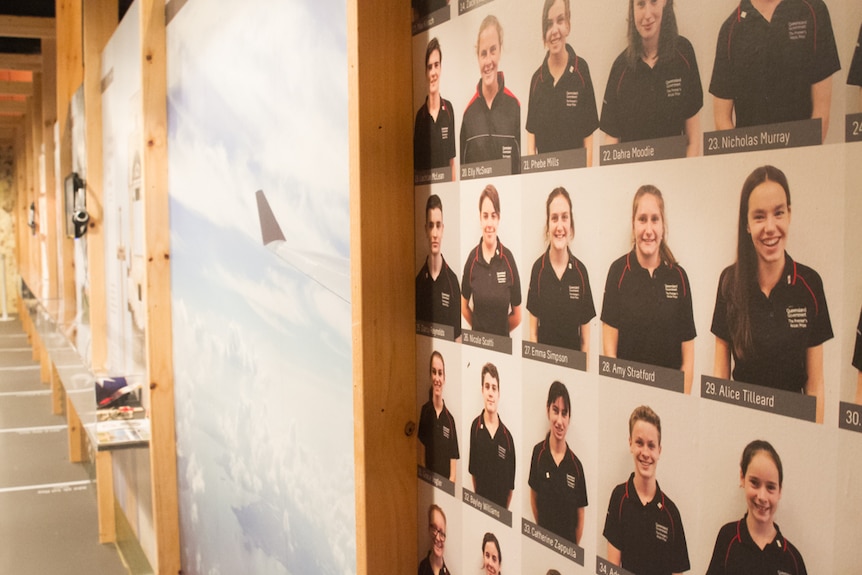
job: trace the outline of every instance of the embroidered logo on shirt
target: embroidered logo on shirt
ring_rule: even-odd
[[[580,286],[570,285],[569,288],[569,298],[573,300],[579,300],[580,298]]]
[[[444,292],[444,293],[441,294],[441,300],[442,306],[448,308],[450,305],[450,294]]]
[[[668,98],[677,97],[682,96],[682,82],[681,78],[673,78],[665,81],[666,89],[666,94]]]
[[[576,482],[576,478],[570,474],[566,474],[566,477],[567,485],[570,489],[574,489],[575,487]]]
[[[444,438],[448,440],[450,437],[450,429],[447,427],[445,426],[444,425],[442,429]]]
[[[449,133],[449,126],[445,126],[441,128],[441,138],[444,140],[448,139]]]
[[[808,25],[808,21],[805,20],[801,21],[788,22],[788,36],[789,40],[803,40],[807,39]]]
[[[498,284],[505,284],[507,281],[507,272],[505,271],[498,271],[497,274],[497,278]]]
[[[667,299],[679,299],[679,288],[678,284],[665,284],[665,293]]]
[[[655,524],[656,534],[656,538],[661,541],[666,542],[668,541],[668,535],[669,531],[667,527],[658,523]]]
[[[566,103],[567,107],[576,107],[578,103],[579,95],[579,91],[566,91]]]
[[[498,455],[500,459],[506,459],[506,448],[498,445]]]
[[[510,145],[503,145],[501,150],[503,159],[510,159],[512,156],[512,146]]]
[[[804,329],[808,327],[808,312],[807,307],[786,307],[786,313],[789,327],[795,329]]]

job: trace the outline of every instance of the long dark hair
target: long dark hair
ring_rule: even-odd
[[[748,228],[748,216],[750,196],[755,188],[767,181],[775,182],[784,189],[788,209],[791,203],[789,185],[785,174],[779,169],[770,165],[765,165],[754,170],[746,179],[742,187],[739,206],[737,242],[737,259],[724,278],[719,288],[726,303],[726,316],[732,342],[733,351],[737,358],[742,358],[753,351],[750,316],[751,292],[757,281],[758,258]]]
[[[662,13],[662,20],[659,33],[659,39],[658,60],[670,60],[674,55],[679,34],[673,6],[673,0],[667,0]],[[643,55],[643,43],[635,24],[634,9],[634,0],[629,0],[626,59],[629,67],[633,68]]]

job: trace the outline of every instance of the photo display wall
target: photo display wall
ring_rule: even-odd
[[[861,565],[858,481],[862,476],[862,296],[860,167],[862,152],[862,3],[836,0],[727,1],[469,0],[413,1],[413,73],[417,389],[418,573],[641,574],[671,573],[851,573]]]

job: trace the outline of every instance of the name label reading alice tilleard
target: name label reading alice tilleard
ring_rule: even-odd
[[[512,526],[512,512],[492,502],[483,497],[476,494],[468,489],[463,488],[462,491],[463,502],[468,505],[510,527]]]
[[[600,146],[600,166],[680,158],[685,157],[687,140],[685,136],[672,136],[674,137],[652,139]]]
[[[418,19],[412,23],[412,34],[415,35],[450,20],[450,6],[446,4],[446,6]]]
[[[635,575],[630,572],[609,562],[605,559],[596,555],[596,575]]]
[[[522,518],[522,527],[523,535],[537,542],[576,563],[582,566],[584,565],[584,554],[583,549],[576,544],[564,538],[558,536],[550,532],[527,520]]]
[[[522,357],[524,358],[578,370],[582,371],[586,371],[586,354],[578,350],[574,350],[553,346],[525,341],[522,347]]]
[[[733,381],[702,375],[701,380],[701,397],[740,406],[803,420],[814,422],[816,417],[816,399],[800,392],[792,392],[780,390],[743,382]]]
[[[780,123],[721,131],[708,132],[704,134],[703,151],[705,156],[743,152],[790,148],[817,145],[821,144],[821,119],[810,119],[800,121]]]
[[[512,351],[512,340],[510,337],[469,330],[462,330],[462,343],[466,345],[492,350],[511,355]]]
[[[434,472],[421,466],[417,466],[417,474],[418,478],[440,490],[445,492],[454,497],[455,493],[455,487],[454,483]]]
[[[540,172],[569,169],[574,169],[586,167],[586,150],[583,148],[578,149],[536,154],[532,156],[523,156],[521,159],[521,169],[522,173]]]
[[[845,402],[841,401],[839,405],[839,428],[842,429],[862,433],[862,406],[852,403]]]
[[[599,356],[599,371],[600,375],[646,385],[680,393],[684,393],[684,375],[681,371],[648,364],[603,356]]]
[[[448,340],[450,341],[454,340],[454,330],[453,326],[437,323],[420,321],[416,320],[416,334]]]

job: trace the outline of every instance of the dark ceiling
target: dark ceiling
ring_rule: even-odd
[[[0,15],[15,16],[55,17],[55,6],[56,0],[1,0],[0,5]],[[0,37],[0,53],[36,54],[40,53],[41,42],[37,39],[29,39]],[[118,15],[121,20],[133,0],[118,0]]]

